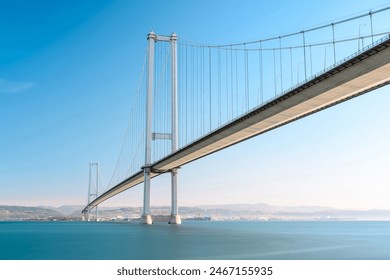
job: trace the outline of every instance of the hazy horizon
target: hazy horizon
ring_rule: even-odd
[[[243,203],[221,204],[205,204],[183,205],[179,205],[179,207],[194,207],[192,208],[209,206],[212,207],[232,206],[243,205],[248,206],[261,205],[265,205],[274,207],[289,208],[325,208],[337,210],[365,211],[378,210],[389,210],[390,212],[390,208],[365,208],[367,209],[359,208],[339,208],[327,206],[319,205],[278,205],[260,202],[256,203]],[[19,207],[17,206],[26,207],[48,207],[57,209],[63,207],[85,207],[87,204],[77,204],[51,205],[41,204],[35,205],[31,205],[27,204],[23,205],[9,204],[0,204],[0,206],[12,206]],[[140,208],[144,207],[140,204],[141,205],[119,205],[99,206],[99,208],[127,208],[125,207],[132,208]],[[159,205],[157,204],[150,207],[155,208],[170,208],[171,206],[167,204],[165,205]]]

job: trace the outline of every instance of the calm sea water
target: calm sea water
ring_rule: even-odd
[[[177,226],[160,223],[149,226],[132,223],[38,222],[0,222],[0,260],[84,260],[109,259],[113,260],[128,259],[269,259],[294,259],[303,260],[314,259],[325,260],[334,259],[338,260],[347,259],[390,259],[390,222],[289,222],[274,221],[270,222],[187,222]]]

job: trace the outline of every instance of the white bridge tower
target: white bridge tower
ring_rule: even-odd
[[[98,197],[99,185],[99,167],[98,163],[89,163],[89,175],[88,194],[88,205],[89,205],[91,201],[91,196],[92,198],[96,198]],[[90,213],[91,209],[87,209],[89,210],[84,212],[83,220],[88,221],[90,221]],[[98,207],[96,204],[95,209],[95,213],[96,219],[94,220],[98,221]],[[94,184],[95,188],[95,192],[91,193]],[[94,182],[93,175],[97,175]],[[95,172],[92,171],[96,170],[95,171]]]
[[[141,223],[146,224],[153,224],[152,217],[150,213],[150,187],[151,175],[153,172],[151,158],[151,148],[152,140],[160,138],[170,140],[172,149],[171,152],[174,153],[178,148],[178,94],[177,90],[178,86],[177,75],[177,35],[173,32],[171,36],[162,36],[158,35],[153,32],[150,32],[147,37],[149,42],[148,53],[147,89],[146,114],[146,141],[145,166],[143,167],[144,173],[144,195],[143,214],[141,219]],[[161,135],[152,132],[152,122],[153,118],[152,114],[153,110],[153,98],[154,90],[153,86],[154,82],[154,57],[155,43],[159,41],[170,43],[171,47],[171,104],[172,108],[171,127],[172,130],[170,134]],[[176,168],[167,171],[171,173],[171,209],[170,224],[181,224],[181,219],[178,212],[177,195],[177,178],[178,168]]]

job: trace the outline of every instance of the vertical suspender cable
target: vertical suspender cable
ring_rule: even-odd
[[[239,104],[238,106],[239,101],[238,84],[238,54],[236,49],[235,54],[235,61],[236,67],[235,71],[236,81],[236,115],[238,115],[239,109]]]
[[[290,72],[291,78],[290,76],[291,83],[291,87],[293,87],[293,64],[292,53],[292,49],[290,46],[289,50],[290,48]]]
[[[197,93],[198,97],[198,136],[199,138],[202,134],[202,56],[201,49],[202,48],[198,47],[198,60],[197,58],[198,64],[198,89]]]
[[[372,44],[374,43],[373,28],[373,22],[372,15],[372,11],[370,10],[369,14],[370,18],[370,22],[371,34]]]
[[[246,48],[246,44],[244,42],[244,58],[245,76],[245,98],[246,104],[245,110],[248,111],[249,109],[249,88],[248,81],[249,83],[248,72],[248,52]]]
[[[185,106],[186,108],[185,112],[185,116],[186,122],[185,120],[186,125],[185,138],[185,142],[187,145],[188,141],[189,124],[188,121],[188,112],[189,108],[188,107],[189,103],[188,92],[188,55],[188,46],[186,46],[185,55],[185,63],[186,61],[185,71],[186,79],[185,77],[186,82],[185,91],[186,98],[186,102]]]
[[[209,46],[209,126],[210,132],[212,129],[212,112],[211,108],[212,104],[212,93],[211,95],[212,87],[212,78],[211,80],[212,74],[212,62],[211,49]]]
[[[249,52],[250,51],[246,50],[246,59],[247,63],[246,67],[247,71],[247,111],[249,111],[250,105],[250,86],[249,82],[250,84],[249,73]]]
[[[260,40],[259,44],[260,46],[259,55],[259,71],[260,95],[260,102],[257,103],[261,104],[259,103],[263,103],[263,68],[262,70],[263,66],[262,47],[262,43]]]
[[[193,114],[193,120],[192,120],[194,124],[193,130],[193,136],[192,141],[196,138],[198,130],[198,120],[199,122],[198,115],[198,96],[199,98],[198,89],[198,82],[199,84],[198,75],[198,61],[197,56],[198,58],[197,52],[198,48],[194,46],[193,51],[194,49],[193,56],[193,77],[194,81],[193,86],[194,109]]]
[[[201,48],[197,47],[196,57],[197,73],[197,88],[196,92],[197,100],[197,113],[196,117],[197,121],[196,125],[197,127],[197,136],[198,138],[201,134],[201,130],[202,124],[201,125],[202,117],[201,111],[202,99],[202,81],[201,76],[202,78],[201,67]]]
[[[221,122],[221,50],[222,49],[218,48],[218,55],[217,66],[218,74],[217,72],[218,80],[218,126],[220,126]]]
[[[203,109],[203,82],[202,63],[202,48],[200,47],[198,47],[199,52],[198,52],[199,59],[198,57],[199,65],[199,93],[198,91],[199,99],[199,135],[197,136],[201,136],[203,132],[202,133],[203,123],[203,113],[202,115]]]
[[[230,48],[230,81],[231,89],[230,87],[231,103],[231,119],[235,118],[234,117],[233,106],[234,102],[233,85],[233,54],[232,45]]]
[[[229,105],[229,94],[228,87],[229,89],[228,83],[229,79],[228,78],[228,49],[225,49],[225,75],[226,79],[225,84],[226,106],[226,123],[229,119],[229,109],[228,111]]]
[[[178,65],[177,64],[178,70],[178,91],[179,111],[178,113],[179,115],[179,120],[181,120],[182,112],[182,106],[183,98],[180,97],[182,96],[179,96],[182,92],[182,81],[183,83],[182,76],[182,46],[180,40],[179,42],[179,46],[178,50],[179,54]],[[182,145],[181,133],[179,133],[178,142],[178,147],[180,148]],[[179,121],[179,132],[182,132],[183,130],[182,123],[183,122]]]
[[[313,46],[309,45],[310,57],[310,65],[311,77],[313,75],[313,71],[312,58],[312,47]]]
[[[325,45],[325,50],[324,63],[324,71],[326,67],[326,51],[327,47]]]
[[[283,79],[282,62],[282,49],[281,38],[279,35],[279,50],[280,60],[279,58],[280,62],[280,83],[281,87],[280,88],[280,92],[284,91],[283,90]]]
[[[333,44],[333,48],[334,60],[334,64],[336,64],[336,54],[335,39],[335,30],[334,23],[332,23],[332,28]]]
[[[277,82],[276,75],[277,77],[276,72],[276,63],[275,48],[273,48],[273,58],[274,74],[274,93],[276,97],[277,93]]]
[[[304,59],[304,68],[305,76],[305,80],[307,79],[307,75],[306,62],[306,50],[305,35],[305,31],[300,32],[302,33],[303,37],[303,43]]]
[[[326,68],[326,64],[327,54],[327,48],[325,45],[325,49],[324,62],[324,70]]]
[[[194,112],[195,108],[194,87],[194,77],[195,73],[194,64],[194,47],[192,47],[191,50],[191,106],[191,141],[195,140],[194,139]]]
[[[202,134],[206,133],[205,132],[205,60],[204,47],[202,47]]]
[[[172,102],[172,94],[170,94],[171,90],[171,85],[174,81],[172,79],[172,73],[167,69],[173,66],[172,65],[168,65],[168,63],[165,64],[166,69],[164,70],[166,74],[166,83],[165,102],[166,110],[165,119],[165,123],[166,127],[164,131],[164,133],[168,133],[168,132],[173,130],[173,126],[169,129],[172,124],[172,117],[173,106],[170,106]],[[175,55],[171,52],[171,48],[166,44],[167,52],[167,57],[166,61],[171,61],[173,55]],[[166,145],[166,151],[164,155],[164,156],[169,154],[171,152],[171,148],[169,144],[169,141],[164,141]],[[173,141],[171,138],[171,142]],[[168,58],[171,57],[171,59]],[[173,136],[172,134],[171,137]]]

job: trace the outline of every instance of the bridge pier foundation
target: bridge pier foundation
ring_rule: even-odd
[[[86,221],[90,222],[90,210],[88,210],[84,212],[84,221]]]
[[[177,225],[181,224],[181,219],[180,215],[176,214],[178,215],[171,214],[171,215],[170,219],[169,224],[179,224]]]
[[[143,214],[141,218],[141,224],[144,224],[149,225],[153,224],[152,216],[149,214]]]

